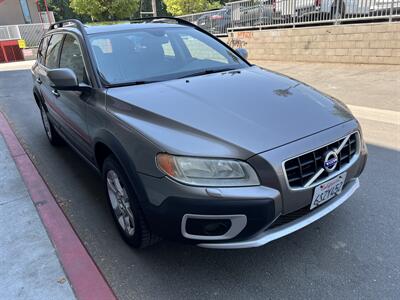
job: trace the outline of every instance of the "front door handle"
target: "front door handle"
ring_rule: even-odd
[[[36,78],[36,82],[39,84],[42,84],[42,80],[40,78]]]
[[[59,97],[60,95],[58,91],[53,89],[52,91],[51,91],[54,96]]]

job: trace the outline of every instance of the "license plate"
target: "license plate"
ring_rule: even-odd
[[[346,173],[343,173],[330,180],[323,183],[316,187],[314,193],[310,208],[310,210],[311,210],[320,205],[328,201],[336,196],[341,193],[345,181],[346,175]]]

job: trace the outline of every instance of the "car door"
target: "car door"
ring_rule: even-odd
[[[91,142],[89,137],[86,119],[87,109],[87,93],[76,91],[59,90],[53,89],[52,92],[56,98],[55,105],[58,113],[61,117],[65,133],[70,141],[81,153],[87,157],[90,157],[91,149]],[[90,85],[89,79],[82,54],[81,48],[78,38],[72,34],[67,33],[63,41],[60,53],[59,64],[59,68],[70,68],[76,75],[80,85]]]

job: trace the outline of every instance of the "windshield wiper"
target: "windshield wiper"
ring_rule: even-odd
[[[138,81],[127,82],[112,84],[107,85],[110,87],[122,87],[127,86],[140,85],[159,82],[161,81],[149,80],[140,80]]]
[[[210,74],[229,71],[236,70],[233,68],[223,68],[221,69],[206,69],[196,72],[191,73],[184,76],[178,78],[178,79],[190,77],[205,75]]]

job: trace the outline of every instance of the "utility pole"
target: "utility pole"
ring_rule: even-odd
[[[155,17],[157,16],[157,5],[156,0],[151,0],[152,6],[152,10],[154,18]]]
[[[50,19],[49,9],[48,8],[47,2],[48,1],[44,0],[44,3],[47,15],[47,20],[50,25],[52,23]]]

